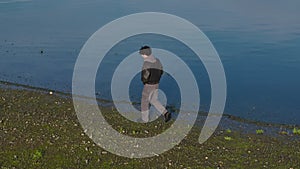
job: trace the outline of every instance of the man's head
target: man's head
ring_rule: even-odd
[[[142,46],[139,51],[139,53],[143,56],[150,56],[152,53],[151,48],[148,46]]]

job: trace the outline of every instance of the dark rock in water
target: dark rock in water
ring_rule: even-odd
[[[45,52],[42,50],[39,52],[42,54]]]

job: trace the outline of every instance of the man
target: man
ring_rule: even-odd
[[[159,59],[155,58],[152,54],[151,48],[148,46],[142,46],[139,51],[140,55],[144,58],[144,62],[141,75],[141,79],[144,85],[143,91],[142,94],[141,106],[142,122],[146,123],[147,122],[149,121],[149,103],[150,103],[155,106],[155,107],[164,117],[165,122],[167,122],[171,120],[171,113],[167,111],[165,107],[158,101],[158,92],[159,82],[161,77],[163,73],[163,68],[161,63]]]

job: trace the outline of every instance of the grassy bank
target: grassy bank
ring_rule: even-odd
[[[247,134],[235,129],[227,130],[220,129],[206,142],[200,145],[197,140],[199,136],[200,128],[194,127],[187,137],[179,144],[169,151],[155,157],[142,159],[131,159],[114,155],[106,151],[93,143],[93,141],[86,136],[77,119],[71,99],[47,92],[42,92],[23,90],[9,89],[1,88],[0,93],[0,169],[13,168],[125,168],[238,168],[293,168],[295,169],[300,167],[300,142],[296,136],[286,135],[274,136],[266,135],[262,131]],[[160,119],[148,124],[138,124],[132,123],[120,116],[116,111],[111,108],[101,108],[107,120],[115,129],[121,133],[136,137],[144,137],[153,136],[168,128],[171,124],[166,124]]]

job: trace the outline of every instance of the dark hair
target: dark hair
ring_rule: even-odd
[[[152,53],[151,48],[148,46],[142,46],[139,51],[139,52],[141,55],[145,55],[150,56]]]

